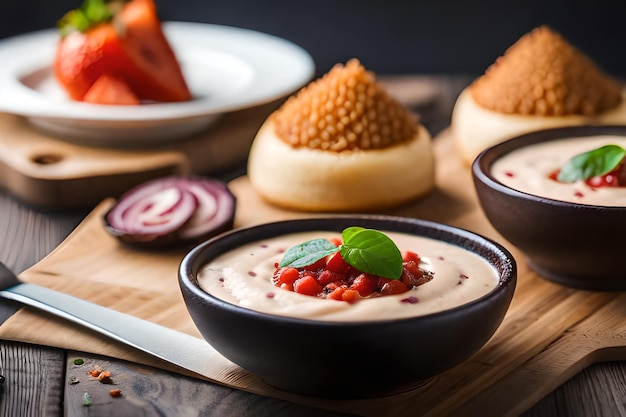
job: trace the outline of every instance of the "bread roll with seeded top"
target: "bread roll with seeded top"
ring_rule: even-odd
[[[621,84],[601,71],[592,60],[566,41],[562,36],[546,26],[540,26],[522,37],[488,68],[485,73],[466,88],[458,97],[452,114],[451,131],[460,154],[467,163],[471,163],[480,152],[489,147],[517,135],[548,128],[596,123],[605,124],[626,124],[626,101]]]
[[[365,70],[357,60],[353,59],[344,66],[339,64],[321,78],[311,83],[293,96],[268,118],[257,134],[251,148],[248,161],[248,175],[252,186],[262,197],[271,203],[295,210],[323,212],[338,211],[368,211],[393,207],[411,201],[428,193],[434,186],[434,159],[430,133],[404,107],[390,96],[376,80],[372,73]]]

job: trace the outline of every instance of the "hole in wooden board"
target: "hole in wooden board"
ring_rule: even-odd
[[[63,160],[63,156],[59,154],[52,153],[48,153],[46,154],[42,154],[33,156],[31,159],[34,163],[41,165],[49,165],[58,163]]]

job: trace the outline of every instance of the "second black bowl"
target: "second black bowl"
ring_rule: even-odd
[[[626,206],[600,206],[557,200],[523,192],[505,185],[493,177],[492,168],[496,161],[513,151],[531,145],[569,138],[590,138],[599,142],[607,136],[626,137],[626,126],[578,126],[537,131],[508,140],[485,150],[475,160],[472,167],[473,179],[481,206],[489,221],[501,235],[524,253],[527,258],[529,266],[545,278],[571,287],[588,290],[626,290],[626,274],[622,257],[626,250]]]

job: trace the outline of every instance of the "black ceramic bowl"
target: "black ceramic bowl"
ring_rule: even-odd
[[[495,161],[512,151],[529,145],[563,138],[605,135],[626,136],[626,126],[580,126],[542,130],[516,137],[486,149],[473,161],[472,172],[475,186],[480,204],[489,221],[501,235],[525,254],[529,266],[546,279],[576,288],[588,290],[626,290],[626,272],[622,257],[626,250],[626,207],[599,206],[574,203],[535,196],[506,186],[493,177],[492,168]]]
[[[293,220],[259,225],[226,233],[197,246],[183,258],[179,271],[179,283],[189,312],[200,332],[211,345],[228,359],[279,389],[315,396],[348,398],[382,396],[407,390],[420,385],[426,380],[468,359],[488,341],[502,321],[510,303],[516,283],[516,263],[508,251],[496,243],[473,233],[448,226],[413,219],[369,215]],[[198,284],[198,272],[206,264],[219,255],[243,244],[294,232],[325,230],[340,232],[345,228],[353,225],[387,231],[395,231],[427,237],[457,245],[477,254],[491,264],[499,276],[499,285],[485,296],[464,305],[438,313],[406,319],[362,322],[334,322],[293,318],[256,312],[221,300],[205,292]]]

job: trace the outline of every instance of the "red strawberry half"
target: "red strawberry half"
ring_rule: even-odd
[[[101,84],[89,97],[89,101],[104,104],[129,104],[129,95],[143,101],[174,102],[190,100],[191,95],[176,57],[163,32],[152,0],[111,1],[103,0],[86,0],[80,8],[69,12],[59,23],[62,37],[57,47],[54,65],[54,72],[58,81],[72,99],[84,100],[87,93],[102,76],[106,76],[102,84],[113,86],[117,90],[109,94],[104,94]],[[130,90],[130,94],[120,94],[120,88]],[[117,96],[122,100],[118,103],[109,101]],[[101,103],[98,97],[104,97]]]

